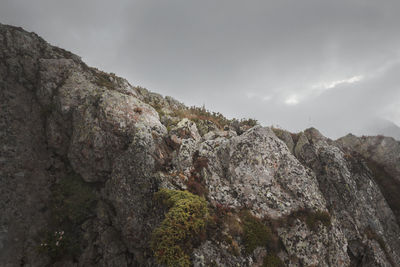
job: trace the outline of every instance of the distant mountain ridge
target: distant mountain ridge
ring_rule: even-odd
[[[372,120],[366,128],[366,133],[369,135],[382,135],[392,137],[399,141],[400,141],[400,126],[399,126],[393,122],[383,119],[374,119],[376,120]]]

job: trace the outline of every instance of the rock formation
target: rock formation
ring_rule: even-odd
[[[252,120],[229,120],[218,113],[212,113],[200,108],[189,108],[170,97],[165,97],[131,85],[124,79],[87,66],[79,57],[47,43],[37,35],[16,27],[0,25],[0,266],[298,266],[398,266],[400,261],[400,199],[400,143],[392,138],[347,136],[335,141],[326,138],[313,128],[297,134],[258,125]]]

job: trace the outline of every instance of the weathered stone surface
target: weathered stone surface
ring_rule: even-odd
[[[378,262],[390,266],[390,262],[399,262],[399,242],[397,235],[399,227],[393,214],[367,167],[360,159],[347,155],[329,139],[325,138],[314,129],[308,129],[301,135],[295,149],[297,157],[314,171],[318,180],[320,189],[324,195],[330,210],[336,216],[349,244],[349,254],[352,258],[354,263],[363,261],[363,264],[372,266]],[[381,247],[379,252],[376,246],[373,250],[369,244],[377,241],[367,237],[368,228],[377,234],[376,239],[384,240],[385,248]],[[387,250],[386,254],[382,254],[383,250]]]
[[[272,217],[278,217],[300,208],[306,208],[323,209],[325,203],[324,199],[320,196],[316,180],[296,159],[287,149],[283,143],[273,133],[270,129],[257,126],[241,135],[228,140],[224,139],[208,140],[201,144],[199,149],[200,155],[209,158],[207,181],[211,200],[228,206],[235,207],[245,206],[252,207],[256,213],[263,215],[268,214]],[[293,195],[302,197],[294,199]]]
[[[366,158],[378,163],[383,166],[386,171],[393,176],[396,180],[400,181],[400,142],[395,140],[394,138],[381,136],[359,137],[350,134],[337,140],[337,142],[345,148],[349,148],[357,152]]]
[[[325,200],[318,188],[318,184],[314,175],[301,165],[291,153],[283,142],[277,138],[270,128],[256,126],[239,136],[230,139],[220,138],[203,142],[199,148],[199,155],[209,159],[208,167],[204,174],[209,195],[210,202],[236,209],[243,207],[247,207],[256,215],[261,218],[266,217],[273,219],[283,218],[300,209],[326,210]],[[278,231],[289,257],[296,257],[300,259],[301,264],[310,265],[316,264],[327,265],[337,265],[349,263],[346,251],[346,240],[335,222],[330,229],[323,229],[314,234],[303,225],[301,231],[298,227],[288,227],[284,229],[279,228]]]

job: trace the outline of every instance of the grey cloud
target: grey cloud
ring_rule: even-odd
[[[290,130],[296,131],[315,125],[327,136],[336,137],[351,131],[362,132],[365,122],[379,116],[383,116],[400,124],[398,62],[400,58],[400,15],[400,2],[395,0],[376,1],[368,0],[351,0],[325,1],[315,0],[293,1],[241,1],[237,0],[203,1],[174,0],[166,1],[105,1],[3,0],[0,6],[0,22],[14,24],[36,32],[52,43],[78,54],[91,65],[116,73],[127,78],[130,82],[179,99],[190,105],[202,105],[230,116],[243,117],[253,117],[266,124],[277,124]],[[312,85],[346,79],[358,75],[363,75],[364,79],[357,83],[340,85],[323,93],[313,90]],[[291,95],[298,95],[300,99],[297,105],[287,105],[283,102]],[[267,95],[271,99],[263,100]]]

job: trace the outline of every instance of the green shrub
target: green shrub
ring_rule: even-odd
[[[281,259],[275,254],[268,254],[264,259],[263,263],[263,267],[283,267],[285,266]]]
[[[277,128],[272,126],[271,129],[278,138],[282,140],[284,136],[286,131],[280,128]]]
[[[108,74],[102,71],[97,71],[99,72],[94,72],[94,74],[95,78],[94,83],[100,87],[106,87],[106,88],[111,90],[115,88],[115,85],[110,81],[109,77],[111,76],[115,77],[116,76],[112,74]]]
[[[164,206],[169,209],[164,218],[160,226],[153,231],[150,245],[159,264],[164,264],[168,266],[190,266],[190,261],[189,256],[197,241],[205,236],[207,222],[209,213],[208,212],[207,203],[205,199],[187,191],[183,191],[166,189],[162,189],[155,193],[154,197],[156,202],[160,203]]]
[[[331,218],[329,213],[325,211],[313,211],[309,209],[301,209],[296,211],[295,211],[290,214],[285,218],[281,220],[280,224],[284,225],[287,224],[292,225],[295,220],[299,219],[305,222],[308,228],[313,231],[317,230],[318,225],[321,223],[326,227],[330,227],[331,223]]]
[[[151,105],[159,114],[160,119],[161,117],[166,115],[162,108],[163,108],[161,104],[160,103],[156,103],[152,105]]]
[[[192,193],[203,197],[207,195],[208,193],[207,187],[206,187],[204,182],[205,182],[201,172],[202,170],[203,169],[208,167],[208,160],[206,157],[200,156],[198,151],[196,151],[193,156],[193,167],[195,167],[191,170],[189,178],[186,183],[188,191]]]
[[[230,120],[224,117],[221,113],[217,112],[212,112],[208,110],[206,110],[203,106],[202,108],[193,106],[187,109],[175,110],[174,109],[173,115],[174,117],[185,118],[186,118],[195,122],[195,123],[199,123],[199,120],[208,121],[206,120],[213,122],[218,128],[222,130],[224,126],[229,124]]]
[[[319,223],[322,223],[325,227],[329,227],[331,224],[331,219],[329,213],[325,211],[318,211],[314,212],[308,212],[306,217],[306,221],[305,221],[310,230],[316,230]]]
[[[242,119],[240,120],[240,124],[243,125],[247,126],[252,127],[256,126],[258,123],[259,122],[255,119],[249,118],[247,119]]]
[[[228,119],[220,113],[211,111],[206,109],[205,106],[199,107],[194,106],[182,108],[174,108],[162,103],[158,101],[156,102],[149,99],[145,99],[144,102],[152,106],[159,114],[160,118],[166,115],[176,118],[182,119],[187,118],[195,123],[201,136],[202,136],[215,128],[215,127],[222,131],[226,126],[229,126],[232,122],[236,122],[240,126],[246,126],[250,128],[258,124],[257,120],[249,118],[250,119],[243,119],[239,120],[235,119]],[[107,78],[107,76],[103,77],[105,75],[97,74],[99,76],[96,82],[99,85],[108,87],[112,85]],[[177,122],[163,122],[169,131],[175,126]],[[135,88],[142,94],[147,94],[149,90],[139,87]],[[163,110],[164,106],[168,111],[166,112]]]
[[[248,254],[252,253],[256,247],[264,247],[268,246],[268,243],[272,241],[273,237],[271,229],[262,223],[261,220],[252,215],[249,211],[242,211],[240,217],[242,221],[243,225],[243,241],[245,249],[245,253]]]

